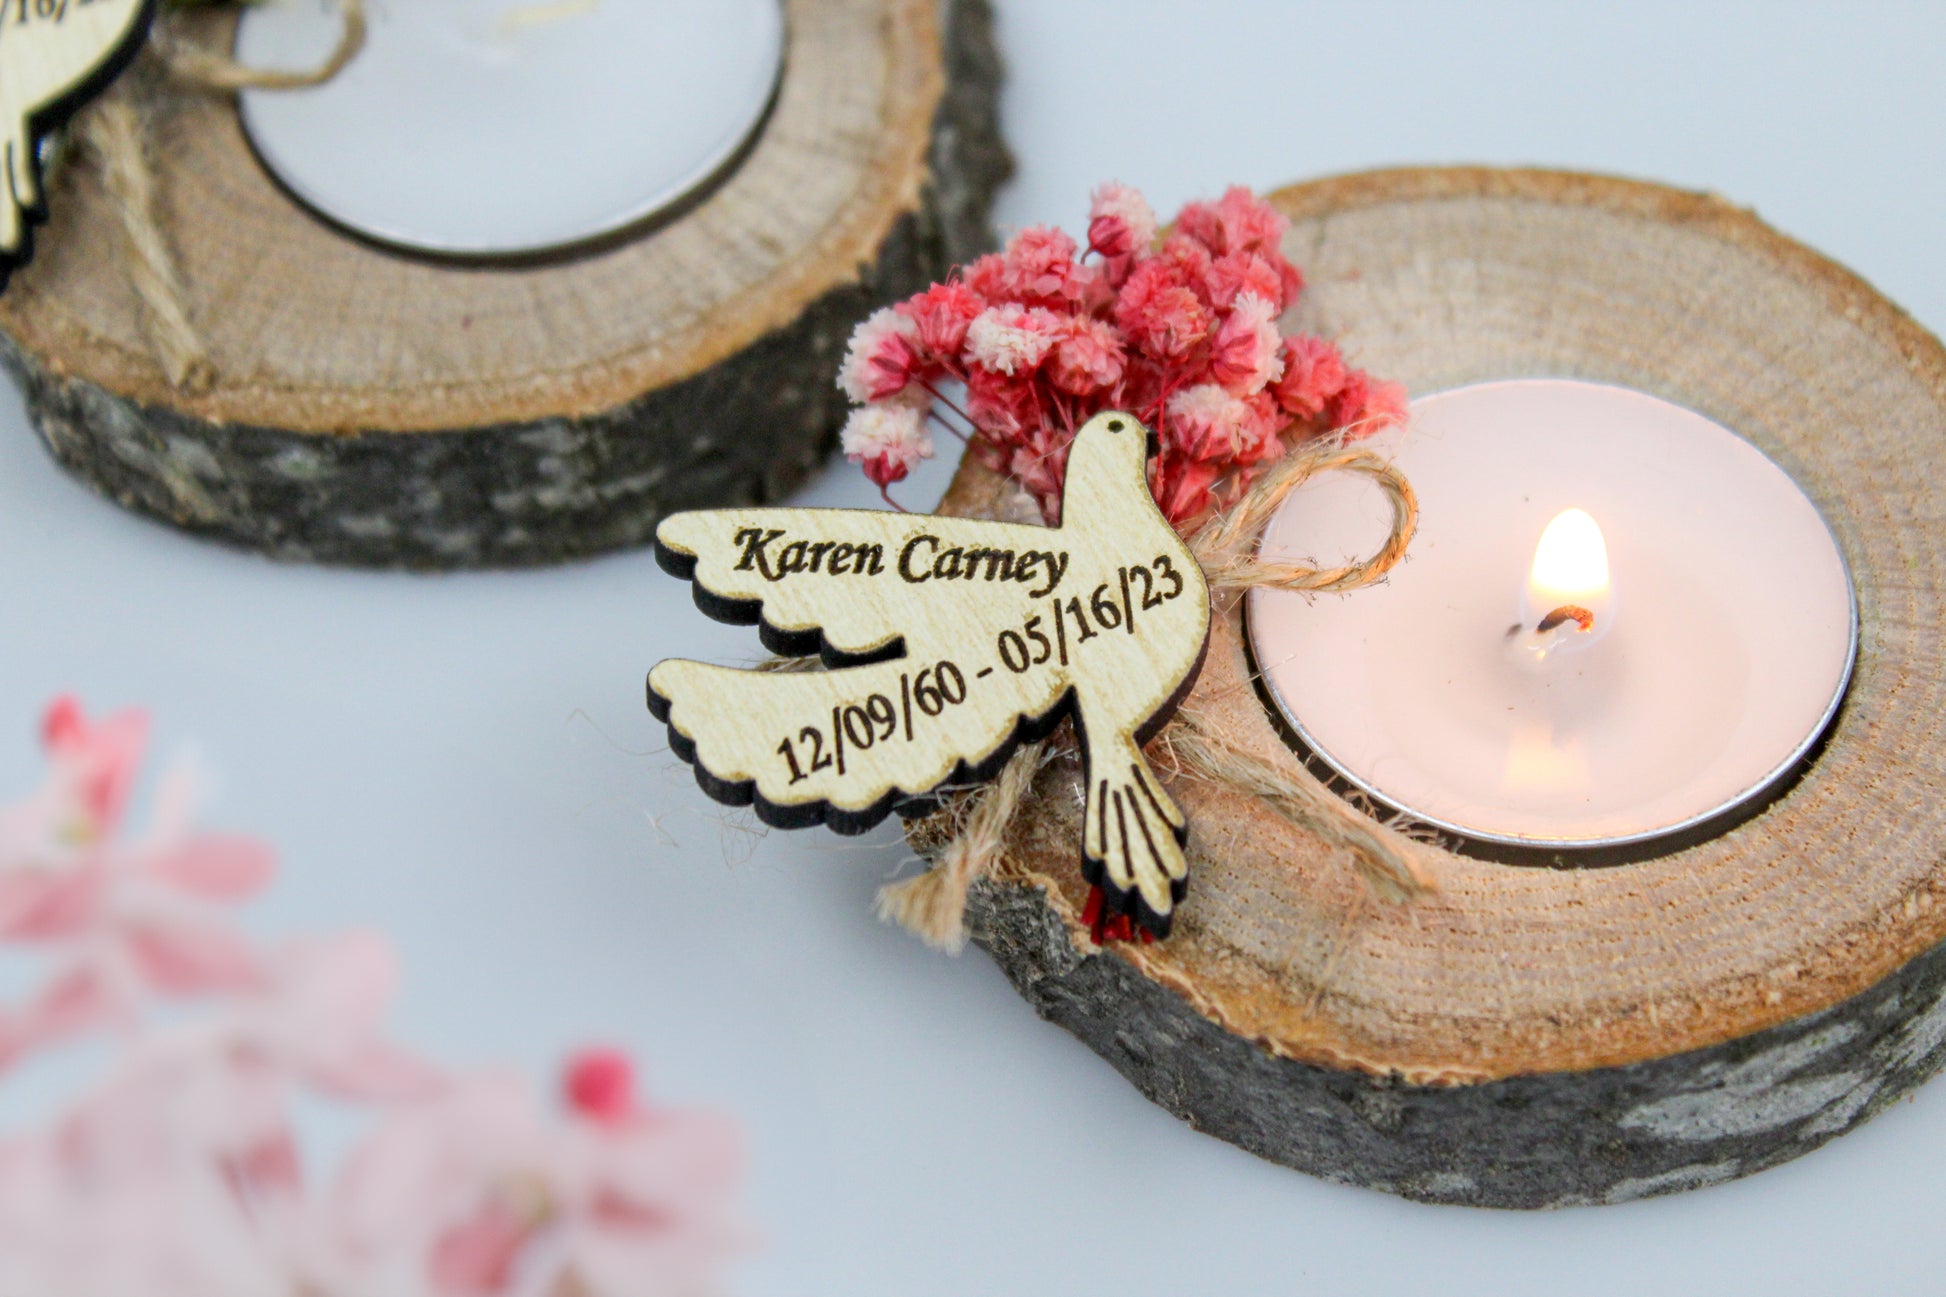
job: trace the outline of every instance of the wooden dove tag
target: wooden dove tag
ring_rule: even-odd
[[[1072,713],[1088,778],[1082,844],[1084,871],[1111,909],[1163,937],[1186,887],[1185,819],[1148,765],[1139,745],[1166,721],[1193,682],[1207,645],[1211,613],[1202,570],[1153,501],[1146,479],[1148,432],[1132,415],[1105,412],[1085,424],[1072,441],[1059,528],[881,511],[772,508],[699,511],[670,516],[657,529],[656,553],[665,570],[694,582],[697,605],[720,621],[758,625],[764,645],[781,655],[822,657],[826,671],[745,671],[672,658],[657,665],[648,677],[648,704],[708,794],[781,828],[825,824],[844,833],[864,832],[893,811],[922,813],[942,791],[995,776],[1021,741],[1041,737]]]
[[[37,143],[106,86],[140,47],[152,15],[154,0],[0,0],[0,132],[4,132],[5,195],[0,195],[0,275],[26,261],[31,250],[30,219],[42,219],[45,212]]]

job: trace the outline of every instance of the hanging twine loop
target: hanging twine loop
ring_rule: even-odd
[[[1417,527],[1419,502],[1408,480],[1382,456],[1334,440],[1295,450],[1262,475],[1227,512],[1213,518],[1188,539],[1216,599],[1231,598],[1256,587],[1317,594],[1343,594],[1376,584],[1403,558]],[[1372,891],[1385,901],[1404,901],[1433,888],[1411,837],[1360,812],[1324,786],[1296,761],[1273,762],[1263,758],[1197,708],[1185,703],[1150,746],[1177,777],[1201,778],[1256,798],[1275,814],[1346,854]],[[906,928],[936,948],[955,953],[964,947],[966,898],[973,882],[994,872],[1003,860],[1008,833],[1040,770],[1060,749],[1053,741],[1023,746],[991,785],[965,793],[950,810],[951,836],[932,869],[882,888],[878,896],[879,916]],[[1321,473],[1346,472],[1370,478],[1391,507],[1393,525],[1375,553],[1354,563],[1324,568],[1257,555],[1262,530],[1291,492]]]
[[[322,64],[309,70],[257,69],[242,64],[226,55],[184,39],[173,26],[158,24],[150,45],[173,78],[195,88],[229,94],[243,89],[292,90],[316,87],[336,78],[361,50],[369,33],[363,0],[340,0],[342,26],[339,39]]]
[[[180,266],[161,225],[158,187],[150,156],[150,120],[158,101],[175,85],[198,91],[229,94],[243,89],[292,90],[318,86],[336,77],[362,49],[368,31],[363,0],[340,0],[343,24],[338,41],[322,65],[306,70],[255,69],[184,39],[167,18],[156,20],[146,52],[152,62],[136,68],[77,120],[76,142],[96,159],[102,170],[104,186],[125,234],[129,282],[142,307],[142,316],[151,346],[172,388],[193,397],[211,391],[220,376],[194,323]]]

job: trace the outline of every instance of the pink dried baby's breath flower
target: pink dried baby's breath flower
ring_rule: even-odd
[[[971,322],[966,338],[966,355],[973,364],[990,372],[1011,376],[1023,374],[1036,368],[1060,338],[1065,327],[1062,318],[1043,308],[1002,305],[988,308]]]
[[[1222,466],[1212,462],[1202,462],[1165,455],[1156,459],[1150,473],[1151,489],[1159,506],[1170,523],[1180,528],[1204,515],[1211,508],[1213,487],[1223,475]]]
[[[913,320],[889,307],[880,309],[855,328],[837,382],[855,404],[887,400],[906,391],[921,368],[915,346],[919,333]]]
[[[860,465],[869,479],[881,489],[905,478],[919,460],[933,457],[933,446],[924,424],[924,413],[916,407],[903,404],[872,404],[853,410],[841,434],[842,450],[849,460]]]
[[[1177,228],[1218,254],[1278,248],[1289,223],[1284,217],[1245,186],[1232,186],[1213,204],[1200,202],[1187,204],[1177,218]]]
[[[1157,229],[1156,219],[1150,205],[1139,191],[1116,182],[1108,182],[1098,187],[1092,197],[1088,235],[1090,249],[1108,258],[1124,258],[1146,253],[1152,247]]]
[[[1300,269],[1275,249],[1266,249],[1262,254],[1278,274],[1282,288],[1281,305],[1283,309],[1288,309],[1298,301],[1305,285],[1305,279]]]
[[[1330,428],[1345,430],[1355,437],[1368,435],[1405,423],[1408,414],[1407,393],[1402,384],[1374,379],[1364,370],[1354,370],[1349,375],[1343,388],[1331,398],[1326,413]]]
[[[1282,348],[1283,372],[1270,387],[1282,409],[1301,419],[1314,419],[1323,412],[1327,404],[1345,387],[1348,372],[1338,347],[1317,336],[1301,335],[1286,339]]]
[[[1214,262],[1210,251],[1197,240],[1178,232],[1167,237],[1153,259],[1170,267],[1176,279],[1195,293],[1204,307],[1211,305],[1207,287]]]
[[[1005,462],[1005,471],[1036,499],[1048,525],[1058,525],[1060,518],[1061,492],[1071,439],[1051,432],[1040,431],[1010,449]]]
[[[1336,349],[1314,338],[1284,344],[1276,320],[1301,292],[1303,278],[1281,251],[1287,222],[1276,210],[1240,186],[1213,202],[1188,204],[1166,238],[1157,231],[1154,212],[1133,188],[1110,182],[1091,195],[1086,258],[1077,262],[1074,239],[1046,226],[1022,230],[1003,253],[980,257],[953,280],[910,298],[897,311],[914,322],[913,348],[919,371],[890,401],[929,409],[930,381],[948,376],[966,384],[964,415],[973,427],[969,453],[1023,485],[1050,522],[1056,521],[1069,443],[1081,422],[1108,407],[1130,410],[1161,433],[1163,450],[1152,466],[1152,489],[1174,523],[1190,528],[1221,500],[1247,487],[1256,466],[1284,452],[1288,438],[1320,431],[1326,418],[1342,414],[1364,430],[1401,417],[1403,395],[1369,383],[1342,397],[1349,375]],[[907,457],[854,454],[877,482],[904,476]],[[905,376],[895,346],[880,362],[886,391]],[[862,427],[848,430],[847,450],[869,441]]]
[[[966,381],[968,402],[967,412],[977,428],[989,438],[1012,439],[1025,436],[1029,428],[1041,426],[1041,410],[1033,384],[975,366],[969,370]]]
[[[1233,458],[1242,447],[1256,443],[1252,428],[1253,410],[1248,403],[1216,384],[1200,384],[1176,393],[1167,403],[1164,442],[1169,449],[1191,460],[1212,461]]]
[[[896,309],[913,323],[918,344],[927,357],[944,364],[956,361],[964,345],[968,327],[987,305],[984,299],[959,280],[935,285],[898,305]]]
[[[967,289],[989,304],[1006,300],[1009,296],[1007,263],[1000,253],[988,253],[962,268],[960,279]]]
[[[1002,257],[1002,292],[993,297],[1033,305],[1062,308],[1081,302],[1087,295],[1092,272],[1076,263],[1076,243],[1067,233],[1050,226],[1030,226],[1013,235]]]
[[[1284,280],[1276,266],[1259,254],[1252,252],[1236,252],[1216,258],[1204,280],[1205,291],[1213,307],[1219,310],[1230,310],[1240,295],[1252,293],[1270,303],[1280,312],[1289,304]]]
[[[1220,326],[1212,347],[1211,376],[1235,396],[1248,397],[1262,391],[1266,384],[1281,374],[1280,341],[1275,322],[1276,308],[1271,301],[1250,292],[1237,297],[1234,308]]]
[[[1089,396],[1114,387],[1121,381],[1126,361],[1125,349],[1118,333],[1104,321],[1081,317],[1069,321],[1060,340],[1055,346],[1048,369],[1048,379],[1056,388],[1075,396]]]
[[[1196,293],[1186,284],[1177,265],[1161,256],[1138,263],[1117,297],[1114,309],[1115,323],[1130,344],[1150,358],[1164,362],[1180,362],[1207,337],[1211,319]]]
[[[1271,392],[1264,390],[1246,398],[1251,413],[1244,427],[1235,462],[1244,469],[1282,454],[1286,447],[1280,435],[1289,422],[1288,417],[1278,406]],[[1239,485],[1247,485],[1250,474],[1246,472],[1239,479]]]

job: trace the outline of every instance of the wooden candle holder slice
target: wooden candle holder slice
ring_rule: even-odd
[[[1147,1095],[1205,1132],[1324,1178],[1438,1202],[1531,1208],[1618,1201],[1716,1183],[1785,1161],[1860,1123],[1935,1072],[1946,1048],[1946,734],[1946,579],[1936,483],[1946,480],[1946,350],[1863,281],[1716,198],[1614,179],[1539,171],[1428,168],[1352,176],[1285,189],[1272,200],[1293,219],[1287,250],[1310,276],[1300,323],[1342,340],[1358,362],[1423,392],[1493,377],[1567,376],[1625,384],[1692,407],[1750,438],[1797,479],[1828,518],[1855,576],[1861,627],[1856,678],[1822,752],[1782,798],[1727,834],[1663,857],[1602,869],[1525,868],[1431,850],[1438,892],[1402,906],[1373,899],[1345,861],[1250,798],[1183,774],[1169,784],[1189,816],[1193,885],[1168,942],[1095,949],[1078,920],[1085,895],[1074,848],[1079,793],[1073,766],[1049,768],[1015,828],[1003,876],[974,890],[973,933],[1040,1013],[1078,1035]],[[1294,762],[1252,685],[1237,606],[1220,607],[1193,704],[1263,756]],[[969,460],[947,501],[950,512],[998,513],[1011,489]]]
[[[251,152],[231,99],[188,91],[168,95],[151,125],[162,232],[182,268],[188,314],[219,376],[211,391],[190,394],[169,385],[126,271],[124,235],[91,159],[62,168],[35,257],[0,298],[0,357],[22,383],[35,425],[58,461],[103,494],[159,520],[284,558],[377,566],[534,565],[647,542],[659,517],[678,508],[771,501],[798,483],[831,449],[846,403],[832,383],[851,328],[877,305],[921,288],[987,244],[986,205],[1012,167],[996,126],[998,70],[986,0],[787,0],[788,50],[778,97],[758,137],[715,188],[665,223],[558,261],[480,267],[391,252],[330,227],[286,195]],[[234,13],[178,15],[194,39],[227,47]]]

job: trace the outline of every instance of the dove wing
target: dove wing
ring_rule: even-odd
[[[1059,529],[876,510],[751,508],[687,512],[666,518],[656,530],[656,553],[665,569],[695,583],[695,601],[711,617],[738,624],[759,624],[766,648],[792,657],[821,653],[838,664],[905,654],[923,655],[949,652],[982,626],[990,602],[967,597],[977,589],[1034,594],[1056,583],[1067,561]],[[1006,599],[1009,615],[1018,600]]]

